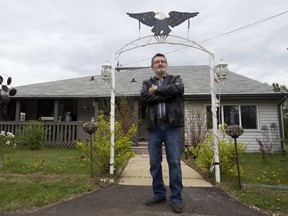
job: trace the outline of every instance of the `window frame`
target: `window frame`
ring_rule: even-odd
[[[219,119],[218,112],[217,110],[217,124],[223,124],[224,122],[224,107],[227,106],[238,106],[238,110],[239,126],[243,127],[242,126],[242,111],[241,107],[246,106],[251,106],[255,107],[255,120],[256,128],[244,128],[242,129],[249,130],[259,130],[259,109],[257,104],[238,104],[232,103],[234,104],[221,104],[221,111],[220,116],[221,114],[221,119],[219,123]],[[206,116],[208,130],[209,129],[213,129],[209,127],[208,126],[212,126],[212,122],[211,115],[211,105],[209,104],[210,105],[206,105]],[[210,114],[208,116],[208,112],[209,110]],[[211,123],[209,123],[209,119],[211,122]],[[207,118],[211,117],[210,118],[210,119]]]

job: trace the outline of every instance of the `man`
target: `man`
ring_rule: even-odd
[[[163,183],[162,168],[161,164],[162,160],[162,143],[164,143],[166,151],[166,155],[169,168],[169,185],[171,193],[170,198],[170,204],[174,213],[179,213],[183,212],[181,192],[183,188],[182,182],[181,161],[181,128],[184,124],[183,103],[184,86],[180,77],[167,74],[167,60],[164,54],[158,53],[151,59],[151,68],[156,73],[154,77],[144,81],[141,90],[141,97],[143,102],[146,106],[146,112],[145,114],[148,132],[148,148],[150,160],[150,172],[153,180],[152,185],[154,194],[152,198],[146,200],[146,205],[151,206],[166,201],[166,189]]]

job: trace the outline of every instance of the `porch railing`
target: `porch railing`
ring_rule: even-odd
[[[72,122],[74,121],[66,122],[45,122],[44,120],[45,138],[45,146],[50,147],[75,147],[75,141],[80,140],[84,140],[88,139],[88,137],[87,133],[83,131],[83,124],[86,122]],[[0,131],[11,132],[16,135],[22,131],[24,126],[28,124],[28,122],[15,122],[1,121],[0,124]]]

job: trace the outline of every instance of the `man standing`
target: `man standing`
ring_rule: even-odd
[[[164,143],[166,151],[166,155],[169,168],[169,185],[171,193],[170,198],[170,205],[175,213],[182,213],[183,211],[181,194],[183,187],[182,183],[181,160],[181,149],[182,144],[181,137],[181,128],[184,124],[183,103],[184,85],[180,76],[172,76],[167,73],[167,60],[164,54],[158,53],[151,59],[151,68],[156,73],[154,77],[144,81],[141,90],[141,97],[143,102],[146,106],[145,116],[148,130],[148,148],[150,160],[150,172],[153,180],[152,185],[154,194],[152,198],[146,200],[145,204],[151,206],[166,201],[166,189],[163,183],[162,168],[161,164],[162,160],[162,143]]]

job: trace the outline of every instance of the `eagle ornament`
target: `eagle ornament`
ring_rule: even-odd
[[[173,28],[174,27],[181,24],[182,23],[187,20],[188,20],[188,29],[190,25],[189,19],[194,17],[198,15],[200,13],[198,12],[190,13],[186,12],[182,12],[172,11],[168,13],[170,14],[168,18],[163,12],[157,12],[131,13],[127,13],[129,16],[138,20],[139,20],[139,30],[140,28],[140,23],[142,23],[148,26],[153,27],[151,31],[154,33],[154,36],[168,36],[171,31],[170,27],[169,26]]]

